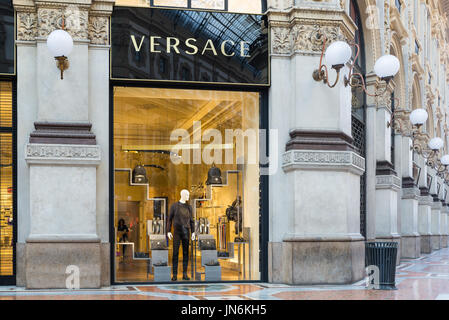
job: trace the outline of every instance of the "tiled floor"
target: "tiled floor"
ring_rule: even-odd
[[[407,259],[403,260],[397,270],[396,283],[398,290],[388,291],[369,290],[365,288],[365,282],[361,281],[353,285],[331,286],[293,286],[261,283],[255,284],[230,284],[190,285],[185,283],[176,285],[116,286],[95,290],[28,290],[16,287],[0,287],[0,300],[52,299],[70,300],[74,299],[85,300],[126,300],[130,299],[147,300],[191,300],[218,299],[225,300],[230,299],[237,300],[242,299],[246,300],[259,299],[291,299],[346,300],[363,299],[386,300],[414,299],[449,300],[449,249],[445,248],[428,255],[424,255],[418,259]]]

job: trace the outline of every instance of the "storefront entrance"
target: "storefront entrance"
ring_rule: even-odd
[[[114,264],[115,282],[168,282],[176,272],[172,266],[178,262],[178,281],[187,271],[187,277],[196,281],[261,281],[260,258],[261,243],[260,206],[260,195],[261,185],[259,167],[260,92],[253,92],[122,87],[113,87],[114,181]],[[191,209],[191,222],[186,225],[190,230],[184,246],[180,245],[178,259],[173,259],[175,243],[179,237],[176,217],[171,221],[170,213],[174,215],[184,189],[190,194],[187,204]],[[183,267],[184,249],[187,248],[187,268]],[[170,232],[175,236],[173,240],[165,236]]]
[[[14,181],[14,152],[15,148],[13,130],[13,83],[10,81],[0,81],[0,284],[12,284],[16,282],[14,277],[15,271],[14,265],[15,230],[14,225],[15,221],[14,202],[14,192],[15,188]]]
[[[8,285],[15,284],[15,254],[16,232],[16,180],[15,167],[16,161],[15,108],[16,108],[15,97],[15,46],[14,42],[15,38],[15,22],[14,11],[11,0],[0,2],[0,117],[0,285]]]
[[[267,202],[266,195],[267,179],[261,173],[259,157],[261,146],[265,149],[267,138],[260,129],[267,129],[266,92],[270,83],[268,29],[266,16],[259,14],[238,14],[226,12],[227,5],[220,11],[203,11],[154,8],[151,4],[150,8],[117,6],[111,18],[111,145],[111,177],[113,181],[111,207],[112,281],[116,283],[144,282],[159,283],[174,281],[259,281],[265,279]]]

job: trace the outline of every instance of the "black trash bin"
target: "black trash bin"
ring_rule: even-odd
[[[366,266],[377,266],[379,270],[379,286],[375,289],[386,290],[396,290],[395,282],[398,242],[367,242],[365,246],[365,258]]]

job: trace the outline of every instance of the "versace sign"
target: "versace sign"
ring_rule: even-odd
[[[164,9],[116,7],[112,17],[112,42],[111,59],[112,79],[144,80],[153,81],[180,81],[250,85],[269,85],[269,75],[268,30],[265,16],[261,15],[235,14],[219,12]]]

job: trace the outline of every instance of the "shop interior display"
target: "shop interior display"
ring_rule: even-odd
[[[179,282],[184,279],[214,281],[257,280],[259,276],[258,265],[259,211],[259,164],[236,163],[235,159],[246,157],[247,150],[236,147],[237,138],[231,143],[214,141],[218,148],[212,152],[221,153],[222,161],[203,161],[206,143],[198,149],[193,140],[195,135],[213,129],[225,136],[225,130],[230,129],[238,130],[259,128],[258,93],[116,87],[114,91],[114,156],[115,186],[114,227],[117,231],[119,219],[124,219],[129,230],[127,240],[135,252],[127,254],[123,249],[126,245],[116,242],[115,277],[118,282],[152,281],[159,282],[171,281],[167,277],[168,271],[173,265],[175,238],[175,230],[169,223],[170,211],[180,203],[180,193],[183,189],[189,193],[189,198],[184,202],[191,208],[193,223],[189,228],[188,246],[184,243],[188,257],[187,276],[183,275],[183,242],[179,240],[178,266]],[[177,129],[186,130],[192,142],[183,141],[181,150],[173,151],[172,147],[180,141],[170,140],[172,132]],[[174,163],[184,156],[187,149],[190,153],[191,163]],[[149,275],[144,261],[134,259],[137,257],[149,257],[151,266]],[[253,246],[242,236],[245,228],[250,230]],[[224,163],[226,152],[230,152],[234,159],[232,163]],[[204,251],[215,251],[211,256],[204,257]],[[195,160],[198,151],[203,154],[199,161]],[[196,127],[194,122],[200,122],[201,128]],[[250,271],[250,264],[254,270]]]
[[[13,275],[13,254],[14,238],[13,227],[14,219],[13,196],[14,189],[13,180],[13,133],[4,131],[0,133],[0,276],[9,276]],[[5,81],[0,81],[0,126],[4,129],[9,128],[12,132],[12,86],[11,82]]]

